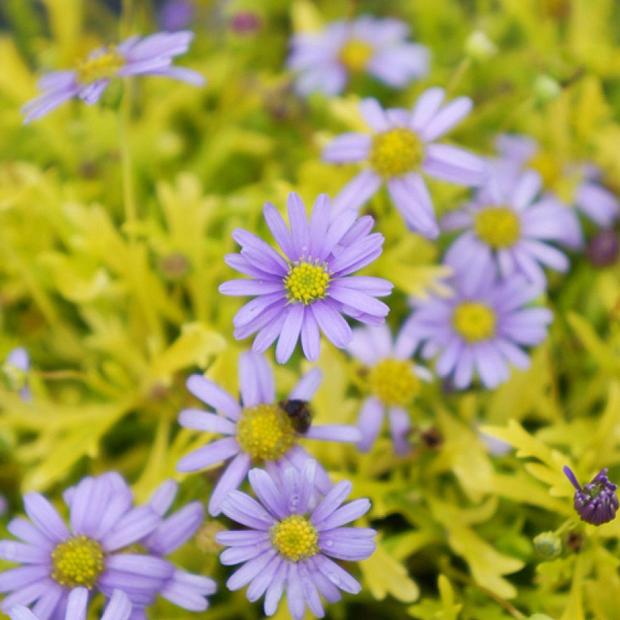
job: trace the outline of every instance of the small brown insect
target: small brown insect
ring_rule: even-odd
[[[284,401],[280,401],[279,406],[288,416],[296,432],[303,434],[307,432],[311,426],[312,416],[312,412],[307,401],[295,399],[291,399]]]

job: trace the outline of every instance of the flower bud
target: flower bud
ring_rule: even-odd
[[[618,257],[620,245],[617,232],[609,228],[597,232],[588,244],[586,252],[589,259],[593,266],[598,267],[607,267],[615,263]]]
[[[563,471],[576,490],[574,497],[574,507],[583,521],[597,526],[613,520],[619,507],[618,499],[616,493],[617,486],[608,479],[607,475],[608,469],[604,468],[588,483],[582,487],[569,467],[565,466]]]
[[[480,30],[476,30],[470,34],[465,43],[465,50],[468,56],[475,60],[485,60],[493,56],[497,53],[497,47],[492,40],[488,37],[486,33]]]
[[[562,542],[559,536],[555,532],[547,531],[539,534],[533,539],[534,547],[537,553],[542,559],[547,560],[553,559],[559,556],[562,551]]]
[[[534,94],[537,100],[542,103],[548,102],[556,98],[561,93],[561,86],[557,80],[546,74],[541,74],[535,79],[533,87],[534,89]]]

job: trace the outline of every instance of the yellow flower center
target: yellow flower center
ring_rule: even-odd
[[[496,317],[494,311],[485,304],[480,302],[466,301],[468,302],[462,302],[455,308],[452,319],[453,325],[456,331],[469,343],[474,343],[489,339],[495,334],[496,324]]]
[[[104,553],[100,543],[85,536],[80,535],[58,544],[51,553],[52,567],[52,578],[60,585],[70,588],[81,587],[92,588],[104,569]]]
[[[479,238],[492,248],[497,250],[511,247],[519,240],[521,229],[520,220],[514,211],[507,207],[499,206],[489,206],[478,212],[475,218],[474,227],[475,231]]]
[[[289,418],[279,406],[274,404],[260,404],[243,410],[242,416],[237,425],[237,440],[242,450],[249,455],[256,461],[270,461],[279,459],[296,443],[296,434]]]
[[[386,405],[404,406],[410,402],[419,391],[420,387],[420,381],[413,371],[411,364],[407,361],[388,358],[377,363],[370,371],[368,378],[370,390]]]
[[[284,285],[287,291],[289,301],[300,303],[307,305],[325,297],[329,288],[330,276],[325,267],[320,264],[316,264],[304,261],[301,261],[290,266],[289,271],[284,281]]]
[[[319,550],[318,543],[318,533],[316,529],[309,520],[300,515],[292,515],[284,519],[272,527],[271,532],[271,540],[273,545],[285,559],[295,562],[311,557],[317,554]]]
[[[374,136],[370,152],[369,161],[372,167],[376,172],[385,177],[399,176],[418,168],[422,162],[424,154],[423,145],[417,134],[406,128],[395,128],[378,134]]]
[[[83,84],[88,84],[103,79],[108,79],[114,77],[125,64],[125,60],[123,56],[117,52],[114,47],[110,47],[96,56],[84,60],[79,63],[77,67],[77,77],[79,82]]]
[[[351,72],[360,72],[365,69],[374,52],[373,47],[368,43],[359,39],[351,39],[342,46],[339,55],[339,59],[343,66]]]

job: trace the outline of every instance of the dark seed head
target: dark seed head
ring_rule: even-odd
[[[612,229],[605,229],[600,231],[589,241],[586,252],[591,263],[596,267],[607,267],[615,263],[619,254],[620,245],[617,232]]]

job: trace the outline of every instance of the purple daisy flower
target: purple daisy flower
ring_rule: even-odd
[[[422,355],[426,358],[438,357],[434,368],[440,377],[450,377],[456,388],[463,389],[471,384],[474,372],[478,374],[484,386],[493,389],[510,377],[510,364],[522,369],[529,367],[529,358],[522,348],[538,344],[546,338],[548,325],[552,319],[552,313],[544,307],[525,307],[541,294],[541,289],[519,276],[514,276],[507,280],[497,280],[494,268],[485,277],[474,283],[469,281],[452,265],[456,272],[453,282],[454,294],[448,298],[433,297],[419,301],[403,329],[407,331],[417,346],[422,343]]]
[[[67,601],[66,613],[63,615],[58,614],[54,617],[60,620],[86,620],[86,610],[89,593],[86,588],[78,587],[71,591]],[[132,608],[130,600],[122,590],[114,590],[109,602],[100,620],[128,620],[132,615]],[[37,616],[25,606],[18,605],[9,610],[9,615],[12,620],[43,620],[43,616]]]
[[[220,513],[223,500],[230,491],[237,488],[246,476],[252,462],[264,464],[268,467],[285,465],[301,468],[310,456],[297,444],[300,438],[345,442],[358,442],[361,436],[355,427],[343,425],[312,425],[306,432],[300,433],[281,404],[276,401],[273,372],[264,356],[251,352],[245,352],[239,359],[239,380],[241,396],[241,404],[221,388],[202,375],[193,375],[186,381],[189,391],[216,411],[215,413],[194,409],[185,409],[180,413],[179,423],[185,427],[210,433],[224,434],[224,438],[211,442],[185,456],[178,464],[177,469],[184,472],[196,471],[232,459],[216,485],[210,497],[208,509],[213,516]],[[289,395],[289,400],[309,402],[322,381],[320,369],[313,369],[305,375]],[[332,487],[325,470],[319,469],[316,480],[320,492],[326,492]]]
[[[350,481],[341,481],[314,507],[310,502],[314,486],[315,462],[307,461],[302,472],[291,468],[285,472],[283,485],[262,469],[254,469],[249,473],[250,484],[259,501],[239,491],[232,491],[223,503],[223,511],[228,517],[250,529],[217,533],[216,540],[229,547],[219,557],[224,565],[244,564],[227,580],[227,587],[234,591],[248,585],[247,597],[252,603],[264,595],[264,611],[267,616],[273,615],[277,610],[282,594],[286,592],[289,610],[294,620],[302,620],[306,606],[316,617],[324,617],[321,595],[330,603],[341,599],[340,590],[354,594],[361,590],[360,583],[330,558],[352,562],[368,558],[375,551],[374,530],[367,528],[343,527],[348,523],[366,514],[370,507],[369,499],[360,499],[341,505],[352,489]]]
[[[371,448],[380,431],[387,411],[393,444],[397,453],[404,454],[411,448],[408,439],[411,428],[410,416],[406,408],[415,398],[420,390],[420,380],[428,381],[432,379],[431,373],[423,367],[413,364],[410,360],[417,342],[411,338],[408,331],[402,330],[394,343],[389,328],[385,325],[356,329],[352,340],[347,348],[350,353],[364,365],[363,378],[371,395],[364,401],[358,420],[358,426],[363,438],[358,444],[360,450],[367,451]]]
[[[573,206],[600,227],[609,227],[620,217],[620,203],[616,197],[600,183],[601,172],[599,168],[591,164],[577,164],[563,165],[552,155],[545,152],[534,139],[520,135],[501,135],[497,140],[496,144],[508,173],[515,175],[525,167],[536,169],[541,175],[545,191],[550,193],[565,206]]]
[[[579,483],[575,475],[569,467],[565,466],[562,470],[576,490],[574,497],[574,507],[583,521],[598,526],[613,520],[619,507],[619,501],[616,493],[617,485],[611,482],[607,476],[608,469],[604,468],[588,483],[582,487]]]
[[[34,604],[32,611],[42,620],[64,617],[71,592],[76,589],[99,590],[110,597],[115,589],[122,589],[134,604],[141,605],[152,599],[172,572],[173,568],[168,562],[146,555],[125,553],[127,547],[138,542],[156,528],[160,520],[158,515],[148,507],[134,508],[130,490],[118,474],[109,473],[96,478],[86,477],[74,488],[68,491],[70,510],[70,525],[66,525],[52,505],[45,497],[37,493],[29,493],[24,498],[25,509],[29,519],[17,518],[9,523],[8,531],[20,540],[0,540],[0,558],[26,565],[0,573],[0,591],[12,593],[2,601],[2,609],[7,611],[17,604],[26,605]],[[80,612],[84,613],[89,598],[75,595],[81,604]]]
[[[163,76],[187,82],[198,86],[204,84],[204,78],[198,73],[192,70],[172,65],[174,57],[186,52],[194,36],[192,32],[184,31],[175,33],[160,32],[143,38],[135,36],[129,38],[117,46],[109,46],[95,50],[73,70],[57,71],[45,74],[39,81],[39,87],[44,93],[24,106],[25,124],[45,115],[63,103],[77,96],[88,105],[96,104],[113,78],[137,75],[152,75]]]
[[[573,246],[580,243],[581,231],[577,220],[571,211],[549,195],[538,198],[541,188],[540,174],[530,170],[521,174],[515,181],[501,174],[493,175],[472,201],[462,209],[450,213],[442,219],[442,229],[447,230],[465,229],[464,233],[452,244],[446,255],[446,262],[453,264],[469,265],[464,277],[475,281],[489,273],[489,266],[496,265],[504,279],[520,273],[532,282],[542,287],[547,283],[543,266],[565,273],[569,267],[569,261],[565,254],[550,244],[554,242]]]
[[[409,28],[405,23],[394,19],[362,16],[354,20],[333,22],[320,32],[299,34],[293,37],[288,64],[289,68],[297,72],[296,89],[303,96],[317,91],[329,95],[336,95],[344,89],[350,76],[362,73],[366,73],[395,88],[401,88],[428,73],[429,53],[426,47],[408,42]]]
[[[32,396],[28,383],[28,375],[30,368],[30,360],[28,352],[24,347],[18,347],[10,351],[2,368],[2,373],[5,380],[8,384],[9,389],[19,392],[21,399],[25,401],[31,400]]]
[[[357,133],[346,133],[334,139],[323,151],[323,161],[335,163],[366,162],[366,167],[337,196],[334,203],[334,215],[350,209],[358,209],[377,192],[384,182],[393,201],[409,228],[429,238],[436,238],[439,233],[431,197],[421,173],[435,178],[467,186],[479,186],[485,178],[485,164],[484,160],[459,147],[435,142],[469,114],[473,103],[468,97],[460,97],[441,107],[444,97],[444,89],[432,88],[424,92],[410,112],[402,109],[383,109],[375,99],[364,99],[360,105],[361,113],[372,131],[372,135]]]
[[[300,338],[304,355],[313,362],[319,357],[321,330],[336,347],[345,348],[352,336],[351,329],[342,315],[347,315],[363,323],[381,324],[390,310],[388,306],[377,299],[391,294],[392,284],[382,278],[355,276],[350,275],[374,261],[381,254],[384,238],[380,233],[370,233],[374,220],[368,216],[357,219],[353,212],[344,213],[331,220],[329,198],[325,195],[319,195],[308,222],[303,203],[297,194],[291,193],[288,200],[289,230],[274,205],[267,203],[264,209],[264,216],[273,236],[283,252],[283,256],[254,234],[241,229],[234,231],[233,237],[241,247],[241,253],[226,256],[227,265],[251,278],[227,281],[218,288],[222,294],[237,296],[255,295],[255,299],[244,305],[234,318],[235,338],[243,339],[257,332],[252,349],[262,353],[277,339],[276,360],[283,364],[291,357]]]
[[[41,620],[64,618],[70,604],[77,617],[86,613],[90,595],[98,591],[109,597],[119,588],[129,597],[133,607],[132,620],[144,619],[144,607],[151,604],[157,595],[173,591],[169,599],[175,602],[174,585],[178,580],[174,565],[160,556],[165,545],[160,536],[165,540],[169,530],[155,506],[134,507],[131,490],[118,473],[109,473],[96,477],[88,477],[65,492],[64,498],[69,510],[70,522],[67,526],[45,496],[31,492],[23,498],[29,520],[18,518],[9,523],[8,530],[20,541],[0,540],[0,558],[25,565],[0,573],[0,592],[11,592],[2,603],[2,609],[8,611],[17,605],[32,606],[32,612]],[[140,553],[129,551],[130,546],[152,540],[153,553]],[[186,531],[179,522],[174,535],[181,539]],[[72,594],[77,590],[86,590],[88,595]]]

